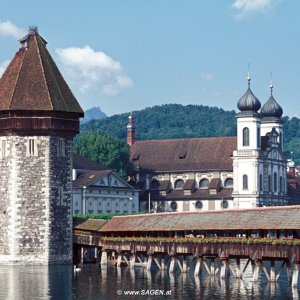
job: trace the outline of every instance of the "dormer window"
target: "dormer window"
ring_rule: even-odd
[[[230,188],[233,187],[233,179],[231,178],[227,178],[224,183],[224,187],[226,188]]]
[[[208,189],[209,185],[209,180],[207,179],[203,179],[201,180],[200,180],[199,184],[199,188],[202,189]]]
[[[184,181],[181,179],[177,179],[179,180],[176,180],[174,185],[175,189],[183,189],[184,185]]]
[[[150,189],[153,190],[158,190],[160,185],[158,180],[155,179],[151,181]]]

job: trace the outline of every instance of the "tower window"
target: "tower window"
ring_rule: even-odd
[[[281,194],[283,191],[283,185],[282,176],[280,176],[279,183],[279,190]]]
[[[261,145],[260,144],[261,138],[260,133],[260,129],[258,126],[257,131],[257,146],[259,149]]]
[[[175,186],[174,184],[175,188],[176,189],[183,189],[184,183],[185,182],[181,179],[179,179],[175,181]]]
[[[199,188],[201,189],[205,189],[209,187],[209,183],[208,179],[202,179],[199,183]]]
[[[268,188],[270,193],[272,190],[272,183],[271,179],[272,181],[271,176],[270,174],[268,177]]]
[[[64,157],[65,155],[65,142],[63,138],[59,138],[58,143],[58,156],[60,157]]]
[[[6,140],[2,140],[1,143],[1,157],[4,158],[6,157]]]
[[[243,175],[243,190],[248,190],[248,176],[247,175]]]
[[[249,128],[245,127],[243,130],[243,146],[249,146]]]
[[[28,144],[28,155],[31,156],[37,156],[37,149],[36,140],[34,139],[29,139]]]

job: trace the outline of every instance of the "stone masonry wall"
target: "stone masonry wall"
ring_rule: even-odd
[[[12,136],[0,138],[6,141],[5,157],[0,159],[0,190],[1,194],[0,209],[0,263],[40,263],[44,264],[70,262],[72,258],[72,229],[71,196],[72,182],[71,178],[72,158],[71,139],[61,139],[65,145],[64,155],[58,156],[58,149],[59,137],[39,136],[29,137]]]

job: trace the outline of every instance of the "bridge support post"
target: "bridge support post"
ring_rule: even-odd
[[[136,254],[134,253],[132,253],[130,260],[130,267],[131,269],[134,268],[135,263],[136,259]]]
[[[165,258],[163,256],[161,259],[161,270],[166,270]]]
[[[173,273],[175,268],[176,258],[173,254],[171,257],[171,258],[169,270],[169,273]]]
[[[292,287],[296,287],[298,283],[299,269],[299,262],[294,262],[294,266],[292,280]]]
[[[228,265],[228,260],[226,257],[225,259],[223,258],[220,260],[222,261],[222,265],[220,275],[220,279],[225,279],[226,275],[226,273]]]
[[[238,278],[242,278],[242,273],[240,263],[240,258],[237,258],[236,261],[237,270],[236,271],[236,276],[234,277]]]
[[[107,252],[106,251],[102,251],[101,254],[101,259],[100,264],[103,265],[107,265],[108,260],[107,257]]]
[[[286,264],[287,278],[290,283],[291,281],[291,267],[289,259],[288,261],[287,259]]]
[[[121,253],[117,253],[117,267],[120,267],[121,266],[122,258],[122,254]]]
[[[80,251],[80,264],[83,264],[84,260],[84,247],[81,246]]]
[[[270,280],[271,282],[275,282],[276,280],[275,265],[275,261],[273,260],[271,260],[270,271]]]
[[[187,260],[185,255],[183,258],[182,267],[182,271],[183,273],[187,273]]]
[[[211,258],[210,270],[210,274],[211,276],[215,276],[215,259],[213,258]]]
[[[151,254],[148,255],[147,266],[147,270],[150,271],[151,270],[152,260],[153,258]]]
[[[200,272],[201,262],[201,258],[199,257],[196,258],[196,263],[194,272],[194,276],[198,276]]]
[[[255,260],[254,265],[253,280],[255,282],[259,281],[258,280],[258,278],[260,267],[260,262],[259,260]]]

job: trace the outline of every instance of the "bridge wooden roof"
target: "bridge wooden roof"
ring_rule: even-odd
[[[300,206],[282,206],[278,207],[271,207],[248,209],[225,210],[196,212],[170,213],[149,214],[129,216],[120,216],[114,217],[98,230],[102,232],[133,232],[148,231],[148,232],[196,230],[243,230],[266,229],[300,229]]]

